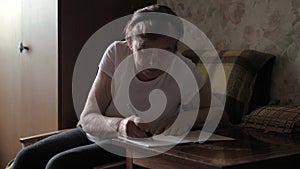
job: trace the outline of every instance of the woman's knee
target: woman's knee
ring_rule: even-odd
[[[85,158],[83,157],[77,157],[76,152],[72,153],[74,152],[66,151],[68,152],[63,152],[56,155],[51,158],[48,162],[46,166],[46,169],[64,169],[68,168],[77,169],[86,169],[84,168],[88,169],[90,167],[88,166],[84,166],[84,164],[80,163],[78,158]]]
[[[57,169],[70,168],[67,165],[68,161],[67,163],[67,159],[66,155],[63,154],[65,153],[60,153],[56,155],[49,160],[46,166],[46,169]]]
[[[39,166],[43,161],[43,155],[39,153],[38,152],[35,146],[28,146],[19,151],[17,155],[16,156],[13,167],[15,169],[22,168],[26,168],[26,166],[35,166],[33,165],[39,163]]]

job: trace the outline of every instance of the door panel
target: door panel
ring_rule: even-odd
[[[20,56],[18,50],[18,42],[20,38],[20,24],[21,4],[21,0],[0,0],[0,37],[1,41],[0,50],[0,134],[1,132],[0,141],[0,168],[4,168],[5,164],[14,158],[15,154],[21,147],[17,137],[17,130],[15,118],[16,118],[17,112],[20,112],[18,105],[20,105],[20,101],[18,93],[19,89],[20,77],[19,66],[21,61]]]
[[[0,37],[1,41],[0,50],[0,131],[0,168],[4,168],[9,161],[14,158],[17,152],[21,149],[21,145],[18,140],[20,137],[56,130],[57,128],[57,33],[57,2],[47,0],[0,0]],[[18,43],[21,41],[31,49],[20,54],[18,48]]]
[[[41,0],[23,0],[22,4],[21,25],[21,36],[23,44],[29,47],[28,51],[24,50],[21,56],[21,60],[22,60],[20,68],[21,72],[21,78],[20,89],[22,113],[18,118],[20,122],[18,126],[20,129],[20,134],[27,135],[35,134],[47,131],[52,131],[57,129],[57,83],[57,15],[57,1]]]

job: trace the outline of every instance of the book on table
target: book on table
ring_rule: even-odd
[[[227,141],[234,140],[234,138],[232,138],[224,136],[218,134],[210,133],[204,131],[198,130],[194,130],[196,131],[190,131],[185,137],[183,136],[178,136],[166,135],[162,134],[153,136],[154,137],[146,138],[131,138],[119,136],[118,138],[119,138],[128,142],[142,146],[147,147],[157,147],[170,146],[178,144],[191,143],[201,143],[207,141]],[[201,132],[201,136],[200,138],[200,134]]]

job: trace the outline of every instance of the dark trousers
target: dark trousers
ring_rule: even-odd
[[[19,152],[16,157],[13,167],[15,169],[27,169],[31,168],[38,169],[87,169],[103,164],[118,161],[125,158],[109,152],[103,149],[98,145],[103,144],[110,144],[109,147],[114,146],[109,143],[104,142],[102,143],[94,143],[88,140],[84,131],[80,128],[77,128],[55,135],[46,138],[36,143],[26,147]],[[120,149],[117,151],[126,151],[121,148],[115,147],[115,149]]]

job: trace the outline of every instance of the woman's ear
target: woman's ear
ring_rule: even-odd
[[[130,37],[126,39],[128,47],[132,50],[132,38]]]

